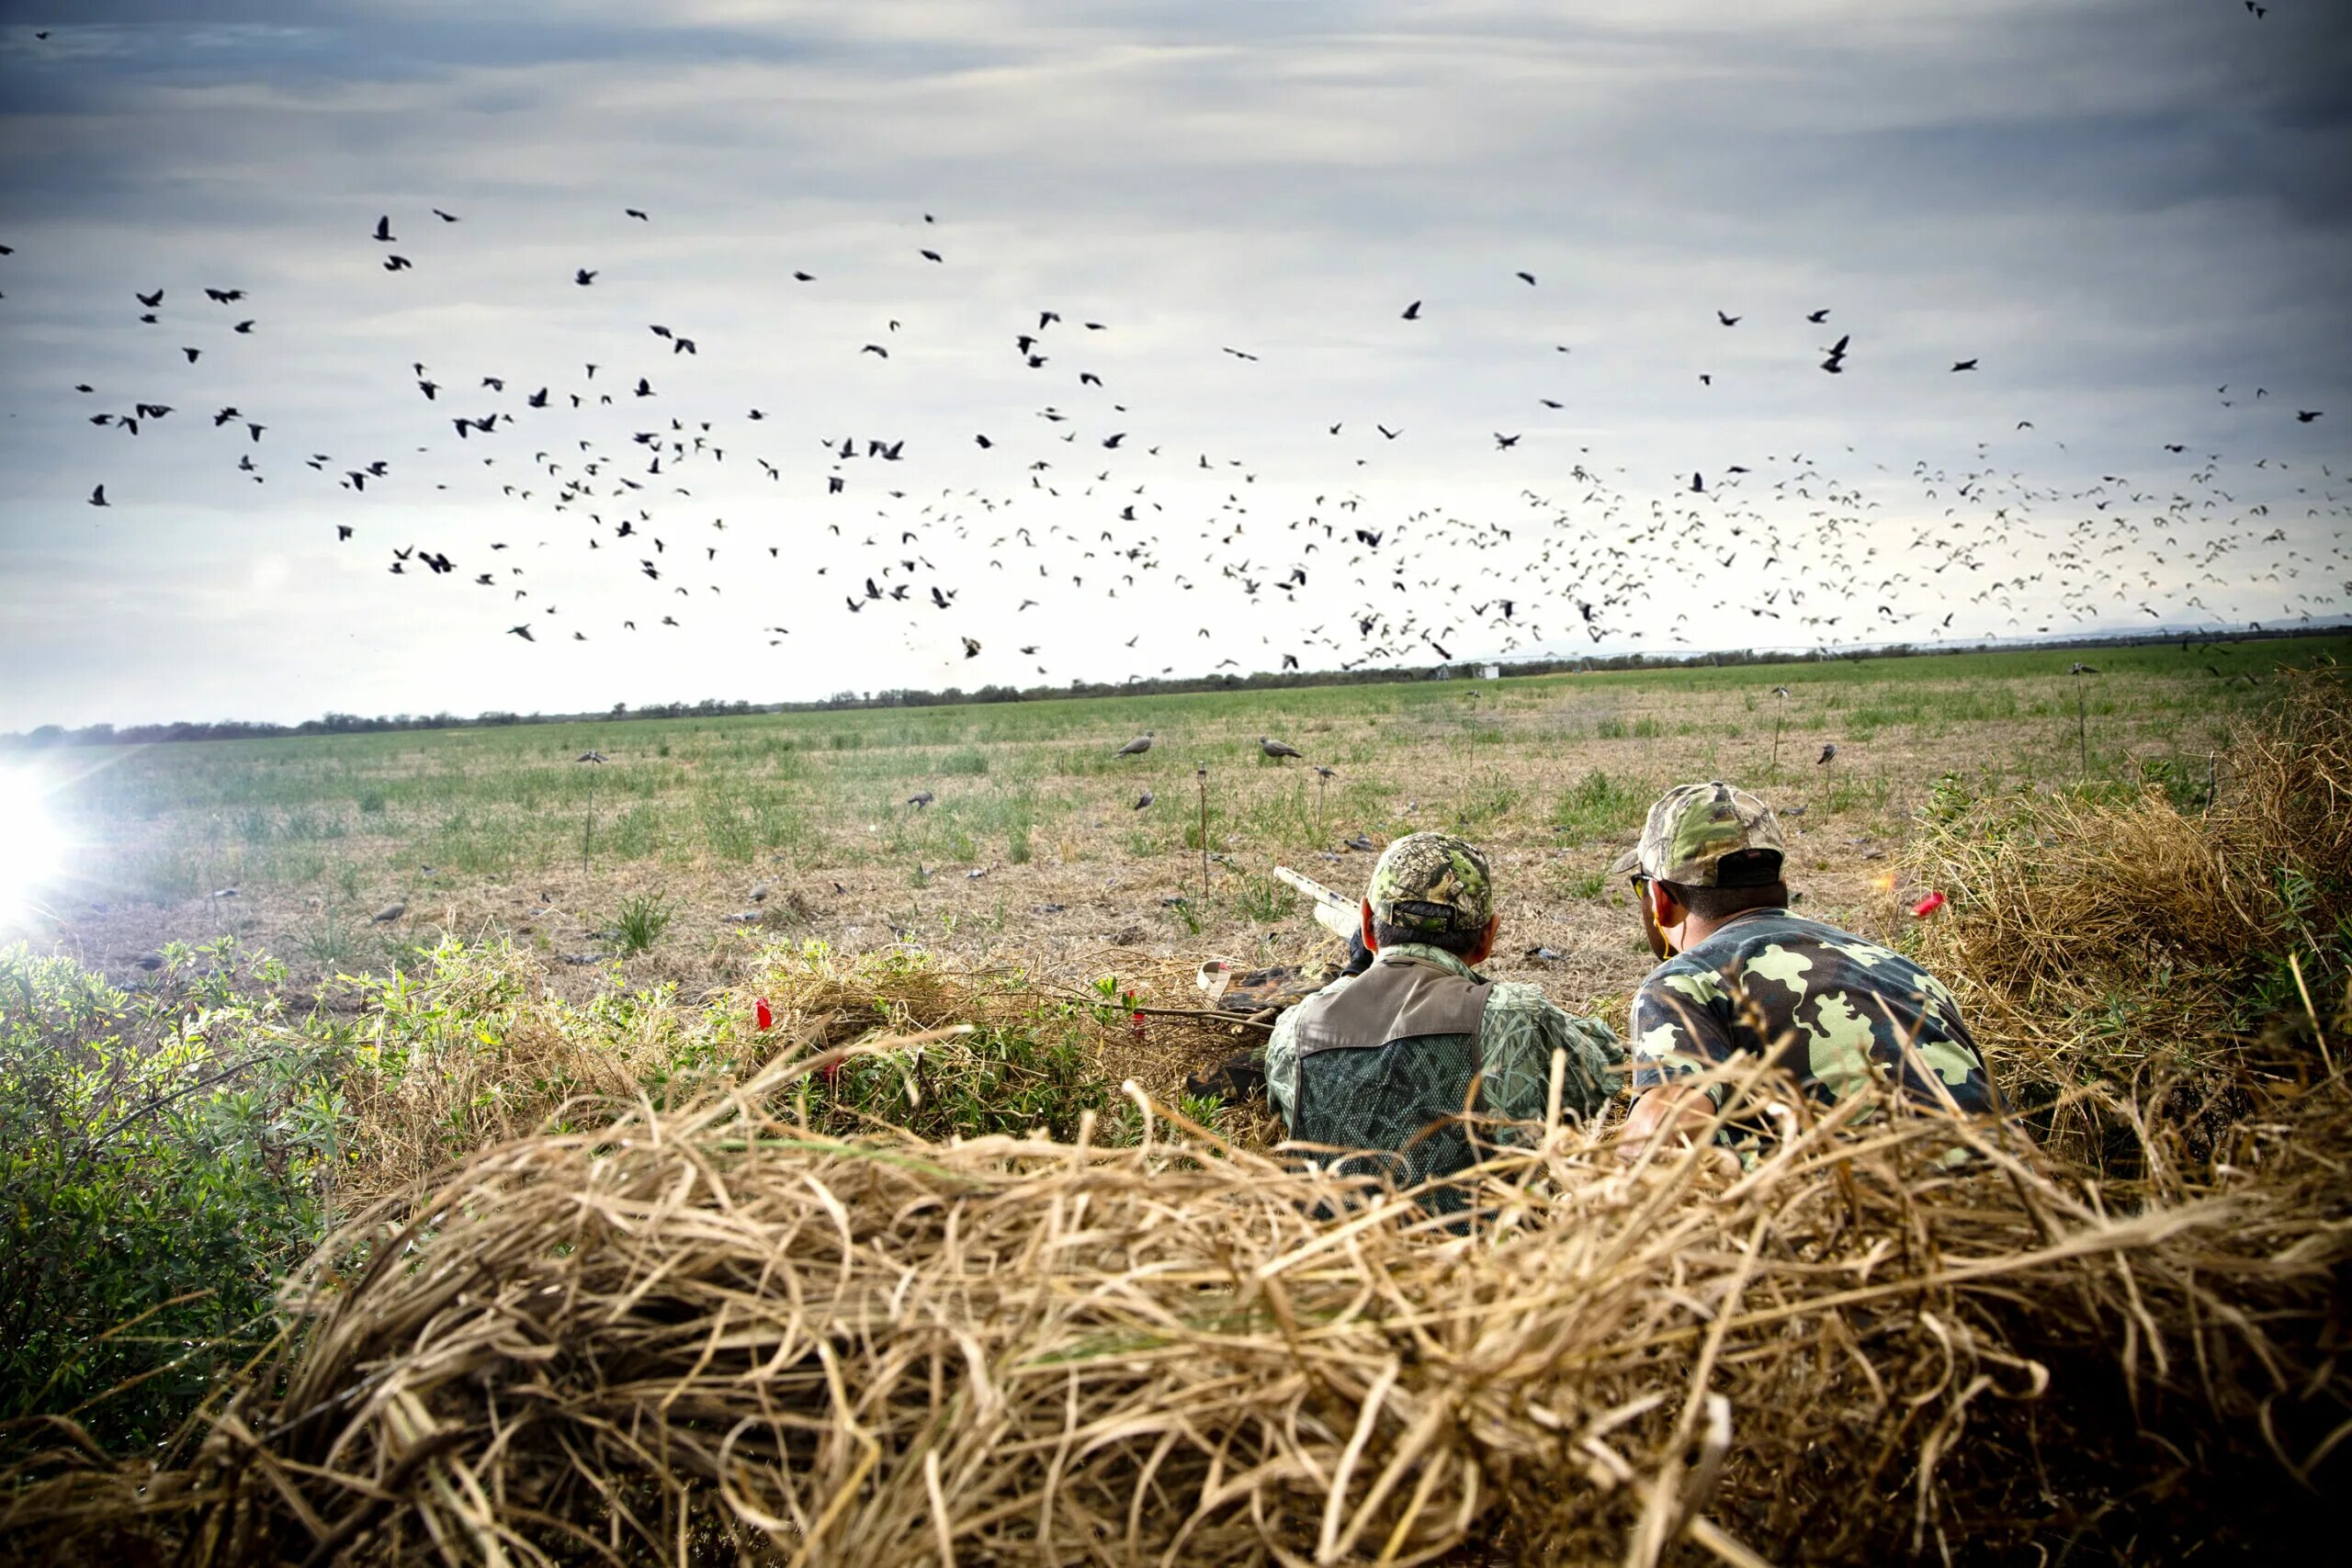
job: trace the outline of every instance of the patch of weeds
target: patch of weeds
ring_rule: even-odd
[[[987,755],[977,748],[966,747],[948,753],[940,760],[937,772],[944,776],[985,776],[989,770]]]
[[[665,900],[656,894],[643,893],[624,897],[615,922],[616,939],[620,953],[625,956],[645,952],[654,945],[665,932],[673,919],[673,913]]]
[[[298,951],[322,969],[337,969],[347,966],[356,950],[352,930],[345,922],[327,918],[303,931],[298,941]]]
[[[1032,862],[1034,855],[1030,828],[1024,824],[1013,829],[1008,838],[1007,861],[1013,864],[1026,864]]]
[[[1463,828],[1473,830],[1495,822],[1509,815],[1520,802],[1519,790],[1500,773],[1492,773],[1465,793],[1457,808]]]
[[[1245,880],[1236,900],[1237,907],[1255,922],[1265,923],[1282,919],[1298,908],[1298,896],[1286,886],[1270,877],[1252,875]]]
[[[1607,886],[1608,878],[1605,871],[1597,870],[1577,876],[1569,886],[1569,896],[1579,900],[1599,899]]]
[[[1649,804],[1647,796],[1629,781],[1613,778],[1604,771],[1595,770],[1563,794],[1554,809],[1552,824],[1572,838],[1588,839],[1623,831],[1637,824]]]
[[[827,1133],[844,1134],[871,1131],[876,1122],[888,1123],[935,1141],[1045,1130],[1054,1138],[1072,1139],[1089,1111],[1101,1118],[1114,1111],[1115,1087],[1102,1074],[1098,1055],[1082,1021],[1089,1010],[1080,1004],[1047,1004],[1015,1022],[984,1027],[967,1036],[884,1054],[852,1055],[835,1077],[810,1079],[810,1118]],[[876,1027],[892,1026],[886,1005],[876,998]]]

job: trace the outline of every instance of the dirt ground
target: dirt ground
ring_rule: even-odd
[[[820,942],[843,956],[909,945],[960,966],[1015,966],[1073,987],[1113,975],[1158,1005],[1189,1007],[1198,998],[1190,976],[1209,958],[1249,967],[1319,964],[1340,957],[1342,946],[1312,921],[1302,897],[1287,919],[1252,919],[1237,907],[1241,859],[1213,861],[1203,930],[1190,931],[1181,911],[1203,908],[1198,854],[1135,862],[1037,860],[1026,864],[941,866],[918,888],[898,866],[855,865],[764,874],[773,886],[757,905],[736,870],[638,864],[584,874],[575,867],[552,869],[522,882],[430,879],[396,919],[368,926],[371,952],[337,964],[305,957],[305,940],[325,916],[323,896],[301,889],[244,885],[234,897],[84,906],[53,924],[54,946],[125,987],[142,981],[140,961],[170,941],[197,945],[228,936],[288,964],[289,993],[334,1008],[345,992],[335,973],[381,972],[405,948],[504,939],[537,954],[550,989],[579,1002],[618,977],[632,989],[674,982],[686,996],[737,984],[772,946]],[[1650,964],[1623,888],[1612,882],[1599,897],[1546,896],[1544,887],[1598,871],[1634,834],[1600,850],[1488,841],[1505,923],[1490,974],[1536,982],[1566,1007],[1623,1017],[1626,998]],[[1891,839],[1848,833],[1819,844],[1799,824],[1793,873],[1806,912],[1882,936],[1898,925]],[[613,908],[637,893],[659,893],[673,908],[673,922],[650,951],[621,958],[611,937]],[[1300,857],[1295,869],[1352,897],[1377,856],[1343,848]]]

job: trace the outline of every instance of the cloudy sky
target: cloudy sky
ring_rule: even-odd
[[[1275,668],[1430,664],[1506,653],[1952,640],[2107,626],[2279,624],[2343,614],[2352,408],[2352,6],[2319,0],[2038,0],[1069,5],[1035,0],[210,6],[175,2],[0,13],[0,725],[516,709]]]

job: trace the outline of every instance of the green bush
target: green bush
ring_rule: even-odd
[[[630,896],[622,901],[616,921],[618,945],[623,955],[632,955],[649,950],[666,931],[673,917],[668,904],[657,895],[646,893]]]
[[[1074,1139],[1085,1111],[1100,1117],[1098,1142],[1125,1142],[1130,1107],[1102,1073],[1094,1040],[1081,1021],[1091,1010],[1081,1004],[1046,1004],[1018,1021],[984,1026],[967,1035],[889,1054],[853,1055],[833,1075],[811,1075],[809,1111],[812,1123],[839,1136],[871,1132],[882,1122],[934,1141],[1045,1129],[1056,1139]]]
[[[171,949],[153,997],[135,999],[66,958],[37,957],[21,946],[0,951],[0,1420],[40,1413],[71,1415],[110,1448],[150,1446],[179,1425],[220,1373],[272,1335],[276,1281],[316,1243],[323,1229],[316,1172],[336,1151],[340,1109],[303,1035],[277,1023],[277,1002],[238,993],[229,942],[196,951]],[[273,988],[279,975],[266,960],[249,976]]]

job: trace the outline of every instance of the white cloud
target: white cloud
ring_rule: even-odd
[[[0,692],[0,722],[513,707],[1042,680],[1358,658],[1369,642],[1408,662],[1493,651],[1536,621],[1548,645],[1585,647],[1577,598],[1628,637],[1635,594],[1689,615],[1685,643],[1737,645],[2021,630],[2139,615],[2270,616],[2340,582],[2341,489],[2298,496],[2342,428],[2289,410],[2344,402],[2344,212],[2324,194],[2352,135],[2315,107],[2333,22],[2283,44],[2198,16],[1815,1],[1744,8],[1675,5],[1347,6],[739,6],[567,7],[538,23],[368,14],[305,29],[66,28],[56,56],[0,49],[10,256],[0,260],[0,459],[16,486],[0,522],[0,661],[35,673]],[[582,439],[648,489],[551,514],[536,451],[578,474]],[[675,420],[728,452],[648,475],[629,435]],[[826,497],[827,436],[905,438],[905,463],[847,462],[848,494]],[[2278,152],[2225,178],[2179,150],[2220,145],[2267,124]],[[138,399],[178,409],[132,438],[84,421]],[[447,552],[451,576],[387,571],[394,545]],[[2081,524],[2107,548],[2118,517],[2139,525],[2118,554],[2057,554]],[[459,443],[448,421],[495,410],[516,423]],[[270,425],[258,447],[209,417],[224,405]],[[885,567],[910,599],[845,609]],[[1011,340],[1058,308],[1032,372]],[[139,326],[130,293],[162,285],[165,325]],[[1849,374],[1825,378],[1814,361],[1850,331]],[[335,479],[378,457],[390,473],[355,494]],[[649,322],[695,337],[699,355],[672,355]],[[1357,524],[1384,533],[1378,554],[1341,547]],[[206,284],[250,289],[234,310],[204,300]],[[1515,619],[1472,617],[1511,587]]]

